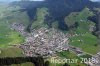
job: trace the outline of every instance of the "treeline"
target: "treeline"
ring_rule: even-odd
[[[44,60],[42,57],[16,57],[14,58],[0,58],[0,66],[4,66],[5,65],[9,66],[13,64],[21,64],[26,62],[30,62],[34,64],[36,66],[48,66],[49,63],[46,61],[45,63]]]
[[[9,66],[13,64],[17,64],[15,65],[20,64],[21,65],[23,63],[30,62],[34,64],[36,66],[50,66],[50,62],[48,61],[43,61],[45,60],[41,57],[17,57],[11,58],[7,57],[5,58],[0,58],[0,66]],[[62,66],[69,66],[71,66],[66,63]]]

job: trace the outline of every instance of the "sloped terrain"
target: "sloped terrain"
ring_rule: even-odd
[[[94,33],[98,32],[97,28],[98,26],[97,25],[98,23],[88,18],[93,17],[97,15],[95,12],[99,12],[99,5],[97,2],[96,5],[88,0],[74,0],[74,5],[73,2],[72,4],[73,0],[47,0],[44,2],[38,2],[24,1],[14,2],[9,5],[7,4],[0,4],[0,57],[9,57],[36,56],[36,55],[39,56],[40,55],[44,57],[48,57],[52,58],[53,54],[55,57],[55,55],[60,58],[75,58],[79,59],[82,57],[86,57],[84,58],[90,57],[91,59],[91,57],[99,52],[99,47],[98,42],[99,40],[97,35],[94,35]],[[86,66],[86,64],[76,63],[75,65],[74,63],[72,64],[69,63],[70,66]],[[65,64],[54,64],[50,63],[50,66],[62,66]],[[33,64],[29,63],[22,63],[24,64],[19,64],[19,66],[24,66],[28,64],[34,66]],[[14,66],[16,66],[16,64],[11,65]]]

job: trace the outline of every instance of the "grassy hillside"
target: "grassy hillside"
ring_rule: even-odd
[[[68,26],[71,26],[72,25],[76,22],[78,22],[80,27],[78,27],[81,28],[82,27],[83,28],[87,27],[88,26],[91,24],[93,25],[96,24],[92,22],[87,19],[89,17],[94,15],[94,13],[87,8],[85,8],[80,12],[73,12],[68,16],[65,18],[65,21]],[[86,26],[86,24],[87,24],[87,25]],[[85,27],[84,27],[84,26],[85,26]]]
[[[32,27],[33,28],[37,28],[44,27],[48,27],[46,23],[45,25],[45,21],[46,15],[49,15],[48,10],[47,8],[43,7],[41,8],[37,8],[36,17],[35,16],[36,20],[33,22]]]
[[[11,45],[20,44],[24,42],[24,38],[25,37],[21,36],[21,34],[15,31],[10,29],[11,24],[15,22],[21,22],[19,23],[23,22],[27,22],[25,20],[26,16],[25,13],[18,14],[20,13],[18,12],[14,12],[12,11],[16,11],[20,8],[19,7],[13,8],[15,7],[11,7],[6,4],[0,4],[0,58],[3,57],[18,57],[23,56],[22,51],[21,49],[15,47],[11,47]],[[27,18],[26,20],[28,20]]]
[[[19,8],[17,7],[15,8],[14,7],[10,7],[8,5],[2,5],[0,6],[0,47],[6,47],[13,44],[19,44],[21,43],[24,42],[24,37],[22,36],[17,32],[10,29],[11,24],[15,22],[24,22],[24,20],[25,18],[22,17],[25,16],[23,13],[19,15],[19,13],[17,13],[16,14],[11,11],[18,10]],[[15,20],[14,18],[16,18]],[[19,18],[21,18],[21,20]],[[19,17],[19,18],[16,17]],[[15,17],[15,16],[17,16]],[[22,15],[23,15],[23,16]],[[20,17],[19,16],[20,16]],[[23,21],[22,21],[23,20]]]
[[[17,32],[10,29],[10,27],[9,23],[4,20],[1,19],[0,22],[0,47],[7,47],[8,45],[15,44],[19,44],[23,42],[24,41],[24,37],[22,36],[18,36],[21,35]]]
[[[70,26],[74,24],[76,21],[78,24],[77,28],[74,28],[69,31],[70,34],[75,35],[70,38],[70,43],[69,44],[80,48],[84,51],[92,54],[96,54],[97,53],[99,48],[98,43],[98,39],[95,35],[94,36],[90,30],[90,27],[93,26],[95,27],[95,23],[87,19],[89,17],[94,15],[92,11],[91,11],[87,8],[84,9],[80,12],[71,13],[70,15],[65,18],[66,24],[68,24]]]

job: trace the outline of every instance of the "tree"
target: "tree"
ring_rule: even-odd
[[[44,65],[45,66],[49,66],[49,61],[46,61]]]
[[[75,22],[74,26],[75,26],[76,29],[79,25],[78,22]]]
[[[97,47],[99,45],[97,44],[93,45]]]
[[[71,66],[66,63],[62,66],[69,66]]]

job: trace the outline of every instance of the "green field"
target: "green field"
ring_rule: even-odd
[[[19,34],[18,32],[11,30],[9,26],[10,26],[8,23],[2,20],[0,22],[0,47],[6,47],[10,45],[16,44],[20,44],[20,43],[24,42],[24,37]]]
[[[77,57],[77,55],[75,53],[67,51],[61,51],[63,52],[59,52],[56,54],[60,57],[67,58],[71,58],[69,59]]]
[[[14,47],[10,47],[8,48],[4,48],[0,49],[1,54],[0,52],[0,58],[5,57],[23,57],[25,55],[22,54],[22,50],[18,48]]]
[[[97,39],[98,41],[97,37],[89,33],[87,33],[82,35],[71,37],[70,40],[70,44],[72,45],[80,48],[84,51],[92,54],[96,54],[98,52],[99,48],[97,41],[98,43]]]

